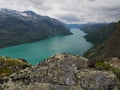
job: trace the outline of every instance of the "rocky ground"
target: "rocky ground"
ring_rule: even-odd
[[[0,78],[0,90],[120,90],[120,83],[116,76],[112,72],[108,71],[102,71],[96,70],[92,68],[89,68],[89,64],[88,59],[78,56],[67,54],[63,53],[65,54],[59,54],[52,57],[35,66],[31,67],[29,67],[23,70],[13,74],[9,76],[3,77],[5,78]]]
[[[18,59],[7,57],[2,57],[1,55],[0,60],[0,77],[3,77],[11,74],[15,72],[19,72],[19,71],[24,69],[28,67],[30,67],[32,66],[28,64],[26,60],[18,58]]]

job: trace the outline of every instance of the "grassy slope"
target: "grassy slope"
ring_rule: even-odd
[[[32,66],[28,64],[28,63],[21,59],[17,59],[6,57],[0,57],[0,77],[3,77],[9,75],[13,73],[21,70],[22,69],[26,69],[24,68],[29,67]]]

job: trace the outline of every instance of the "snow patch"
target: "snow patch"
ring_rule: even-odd
[[[20,13],[21,15],[26,17],[28,15],[25,13]]]

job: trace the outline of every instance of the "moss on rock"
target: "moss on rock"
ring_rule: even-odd
[[[21,70],[27,68],[25,67],[30,67],[31,65],[26,62],[25,62],[20,59],[11,58],[7,57],[0,57],[0,77],[3,77],[11,74],[15,72],[17,72]]]

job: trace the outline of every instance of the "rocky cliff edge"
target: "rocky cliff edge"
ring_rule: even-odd
[[[113,73],[108,71],[100,71],[87,67],[89,66],[88,59],[82,58],[84,57],[76,56],[72,55],[63,53],[64,54],[58,54],[42,62],[35,66],[29,67],[23,70],[13,74],[9,76],[3,77],[5,78],[0,78],[0,90],[120,90],[120,83],[119,81]]]

